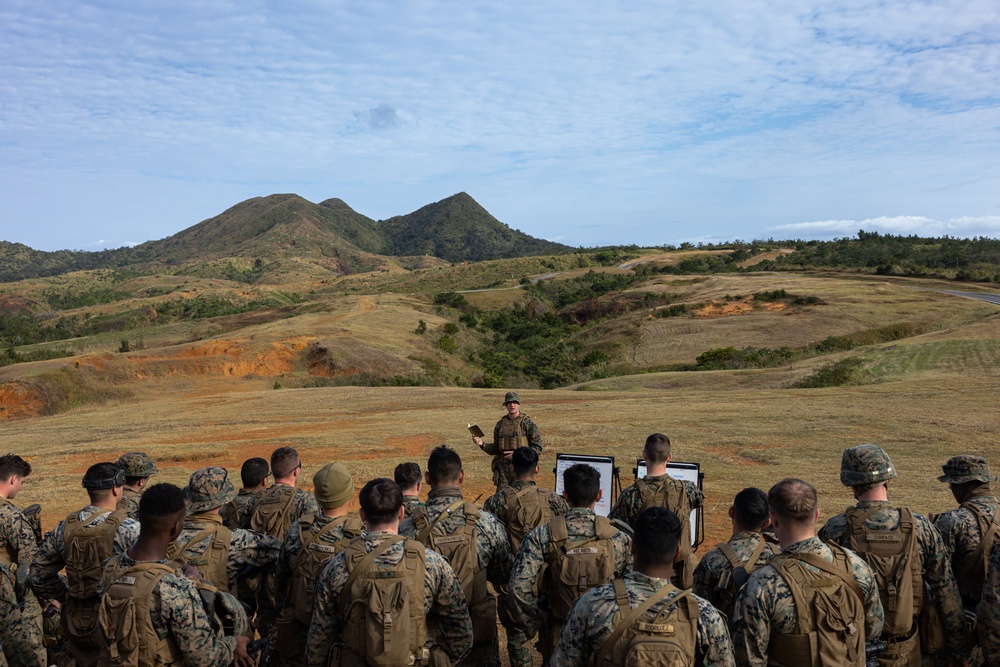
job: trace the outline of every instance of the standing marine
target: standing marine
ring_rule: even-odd
[[[493,455],[492,466],[494,484],[499,488],[510,484],[513,478],[509,464],[513,453],[518,447],[529,446],[539,454],[543,451],[542,437],[536,424],[529,416],[521,412],[521,402],[518,392],[510,391],[505,394],[503,405],[508,413],[495,424],[492,442],[487,443],[481,437],[473,436],[473,442],[488,454]]]
[[[116,464],[125,472],[125,484],[123,494],[120,500],[118,509],[125,509],[131,519],[137,519],[139,500],[144,489],[148,485],[150,477],[157,474],[158,470],[154,461],[146,453],[138,452],[132,452],[121,455]]]
[[[225,525],[230,528],[241,528],[248,529],[250,525],[250,513],[256,497],[267,488],[267,481],[270,474],[270,470],[267,460],[259,457],[255,457],[245,460],[242,465],[240,473],[242,485],[236,497],[227,503],[222,509],[221,514]]]

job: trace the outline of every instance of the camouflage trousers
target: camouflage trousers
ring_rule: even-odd
[[[2,653],[6,658],[6,663],[12,667],[44,667],[45,663],[40,661],[39,654],[40,644],[33,643],[32,633],[29,628],[30,624],[25,622],[13,591],[12,586],[0,585],[0,643],[2,643]],[[40,642],[40,636],[35,639]]]

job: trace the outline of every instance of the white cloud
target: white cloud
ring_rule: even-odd
[[[1000,235],[1000,216],[964,217],[942,221],[920,216],[884,216],[860,220],[833,220],[793,223],[769,227],[768,231],[797,238],[821,238],[853,236],[860,230],[897,235],[913,235],[927,237],[954,236],[965,237],[989,236],[994,237]]]

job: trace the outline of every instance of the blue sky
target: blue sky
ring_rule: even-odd
[[[833,238],[867,230],[928,235],[1000,236],[1000,16],[996,0],[937,0],[933,2],[716,0],[710,3],[629,1],[466,2],[435,0],[127,1],[4,0],[0,7],[0,238],[42,249],[98,249],[166,237],[250,197],[291,191],[315,202],[336,196],[372,219],[399,215],[465,190],[500,220],[529,234],[574,245],[651,244],[762,238]]]

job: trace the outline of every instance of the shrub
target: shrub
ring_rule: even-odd
[[[424,320],[420,319],[416,328],[415,333],[419,335],[423,335],[426,332],[427,328],[426,322]]]
[[[809,376],[798,382],[794,386],[800,388],[817,388],[842,386],[853,382],[858,376],[863,365],[863,360],[856,358],[849,358],[822,367]]]

